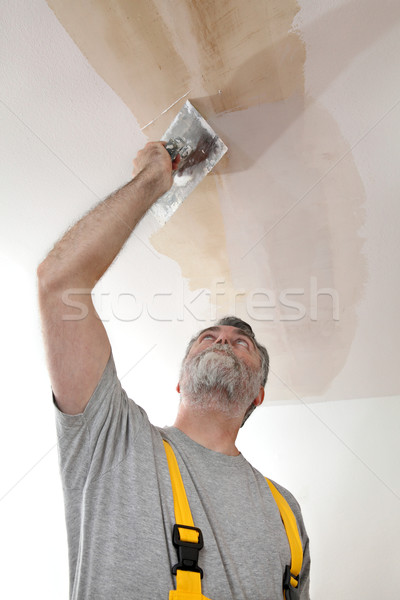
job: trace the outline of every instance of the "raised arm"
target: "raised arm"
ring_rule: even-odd
[[[100,203],[65,233],[37,269],[40,312],[48,366],[53,391],[60,410],[71,415],[83,412],[101,376],[110,354],[110,345],[106,331],[94,308],[91,293],[95,285],[112,263],[137,224],[151,205],[172,186],[172,170],[178,167],[179,157],[173,164],[162,142],[150,142],[139,152],[134,162],[134,177],[129,183]]]

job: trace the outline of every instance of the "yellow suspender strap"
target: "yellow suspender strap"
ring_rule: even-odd
[[[175,455],[169,443],[163,440],[168,463],[172,489],[176,524],[186,526],[182,528],[177,527],[181,542],[199,543],[199,533],[194,529],[189,529],[185,527],[194,527],[193,520],[179,468]],[[290,583],[295,589],[298,585],[298,576],[301,570],[303,559],[303,549],[295,517],[288,503],[271,481],[266,478],[272,494],[278,506],[287,535],[291,552]],[[169,600],[208,600],[201,592],[201,576],[198,572],[182,570],[178,568],[176,572],[176,589],[169,592]]]
[[[179,468],[175,455],[170,445],[164,439],[163,441],[168,463],[172,488],[174,504],[174,508],[176,524],[188,527],[194,527],[193,520]],[[176,589],[169,592],[169,600],[208,600],[201,592],[201,576],[198,572],[182,570],[178,568],[176,571]],[[199,533],[193,529],[179,528],[178,526],[180,540],[186,542],[199,543]]]
[[[293,587],[297,587],[299,581],[293,577],[297,578],[301,570],[303,561],[303,551],[302,544],[298,530],[296,519],[288,503],[271,481],[266,478],[268,484],[279,509],[281,516],[287,535],[291,552],[290,582]]]

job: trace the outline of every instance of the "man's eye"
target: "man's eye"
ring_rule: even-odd
[[[247,341],[243,339],[239,339],[238,338],[237,343],[245,346],[246,347],[250,346],[249,345]]]
[[[213,336],[210,334],[206,334],[202,339],[204,340],[209,339],[213,339]]]

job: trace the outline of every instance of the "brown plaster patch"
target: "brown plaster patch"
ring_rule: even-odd
[[[295,16],[299,9],[296,0],[274,0],[267,2],[260,0],[245,2],[226,0],[207,0],[200,2],[185,2],[169,17],[164,7],[163,16],[178,43],[191,75],[190,86],[193,96],[203,93],[203,101],[198,108],[208,116],[228,111],[241,110],[260,103],[277,101],[288,97],[296,91],[301,93],[304,87],[303,70],[305,55],[304,45],[296,33],[290,31]],[[162,0],[157,1],[160,12],[166,3]]]
[[[178,98],[188,91],[187,85],[190,75],[183,58],[175,49],[170,33],[159,15],[156,4],[151,0],[98,0],[94,3],[89,0],[49,0],[48,4],[96,71],[129,106],[142,127],[155,118]]]
[[[166,224],[151,237],[151,242],[156,250],[176,260],[180,265],[183,277],[188,278],[190,290],[206,287],[211,290],[211,301],[215,301],[213,292],[218,288],[217,282],[222,281],[227,290],[233,291],[226,247],[225,230],[216,187],[216,178],[207,177],[198,186]],[[224,310],[228,309],[226,302],[228,296],[218,299]]]
[[[222,112],[242,109],[265,102],[273,102],[303,91],[304,46],[299,37],[290,30],[294,18],[299,9],[296,0],[254,0],[247,2],[227,0],[195,2],[191,1],[171,2],[164,0],[98,0],[94,3],[89,0],[48,0],[48,4],[95,69],[132,110],[141,127],[156,119],[145,131],[152,139],[160,137],[185,100],[180,101],[165,116],[160,114],[190,90],[190,97],[203,98],[203,102],[197,107],[207,119]]]

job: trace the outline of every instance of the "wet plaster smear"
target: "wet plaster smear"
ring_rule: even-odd
[[[220,313],[232,312],[251,320],[273,357],[270,388],[275,400],[322,394],[345,364],[356,329],[356,307],[361,297],[366,274],[359,231],[363,222],[364,189],[349,148],[334,120],[325,109],[304,92],[305,46],[292,24],[300,8],[294,0],[213,1],[85,0],[49,0],[48,4],[95,69],[131,109],[149,139],[158,139],[188,97],[228,145],[229,153],[183,204],[166,226],[153,235],[151,242],[158,251],[176,260],[192,289],[209,288]]]

